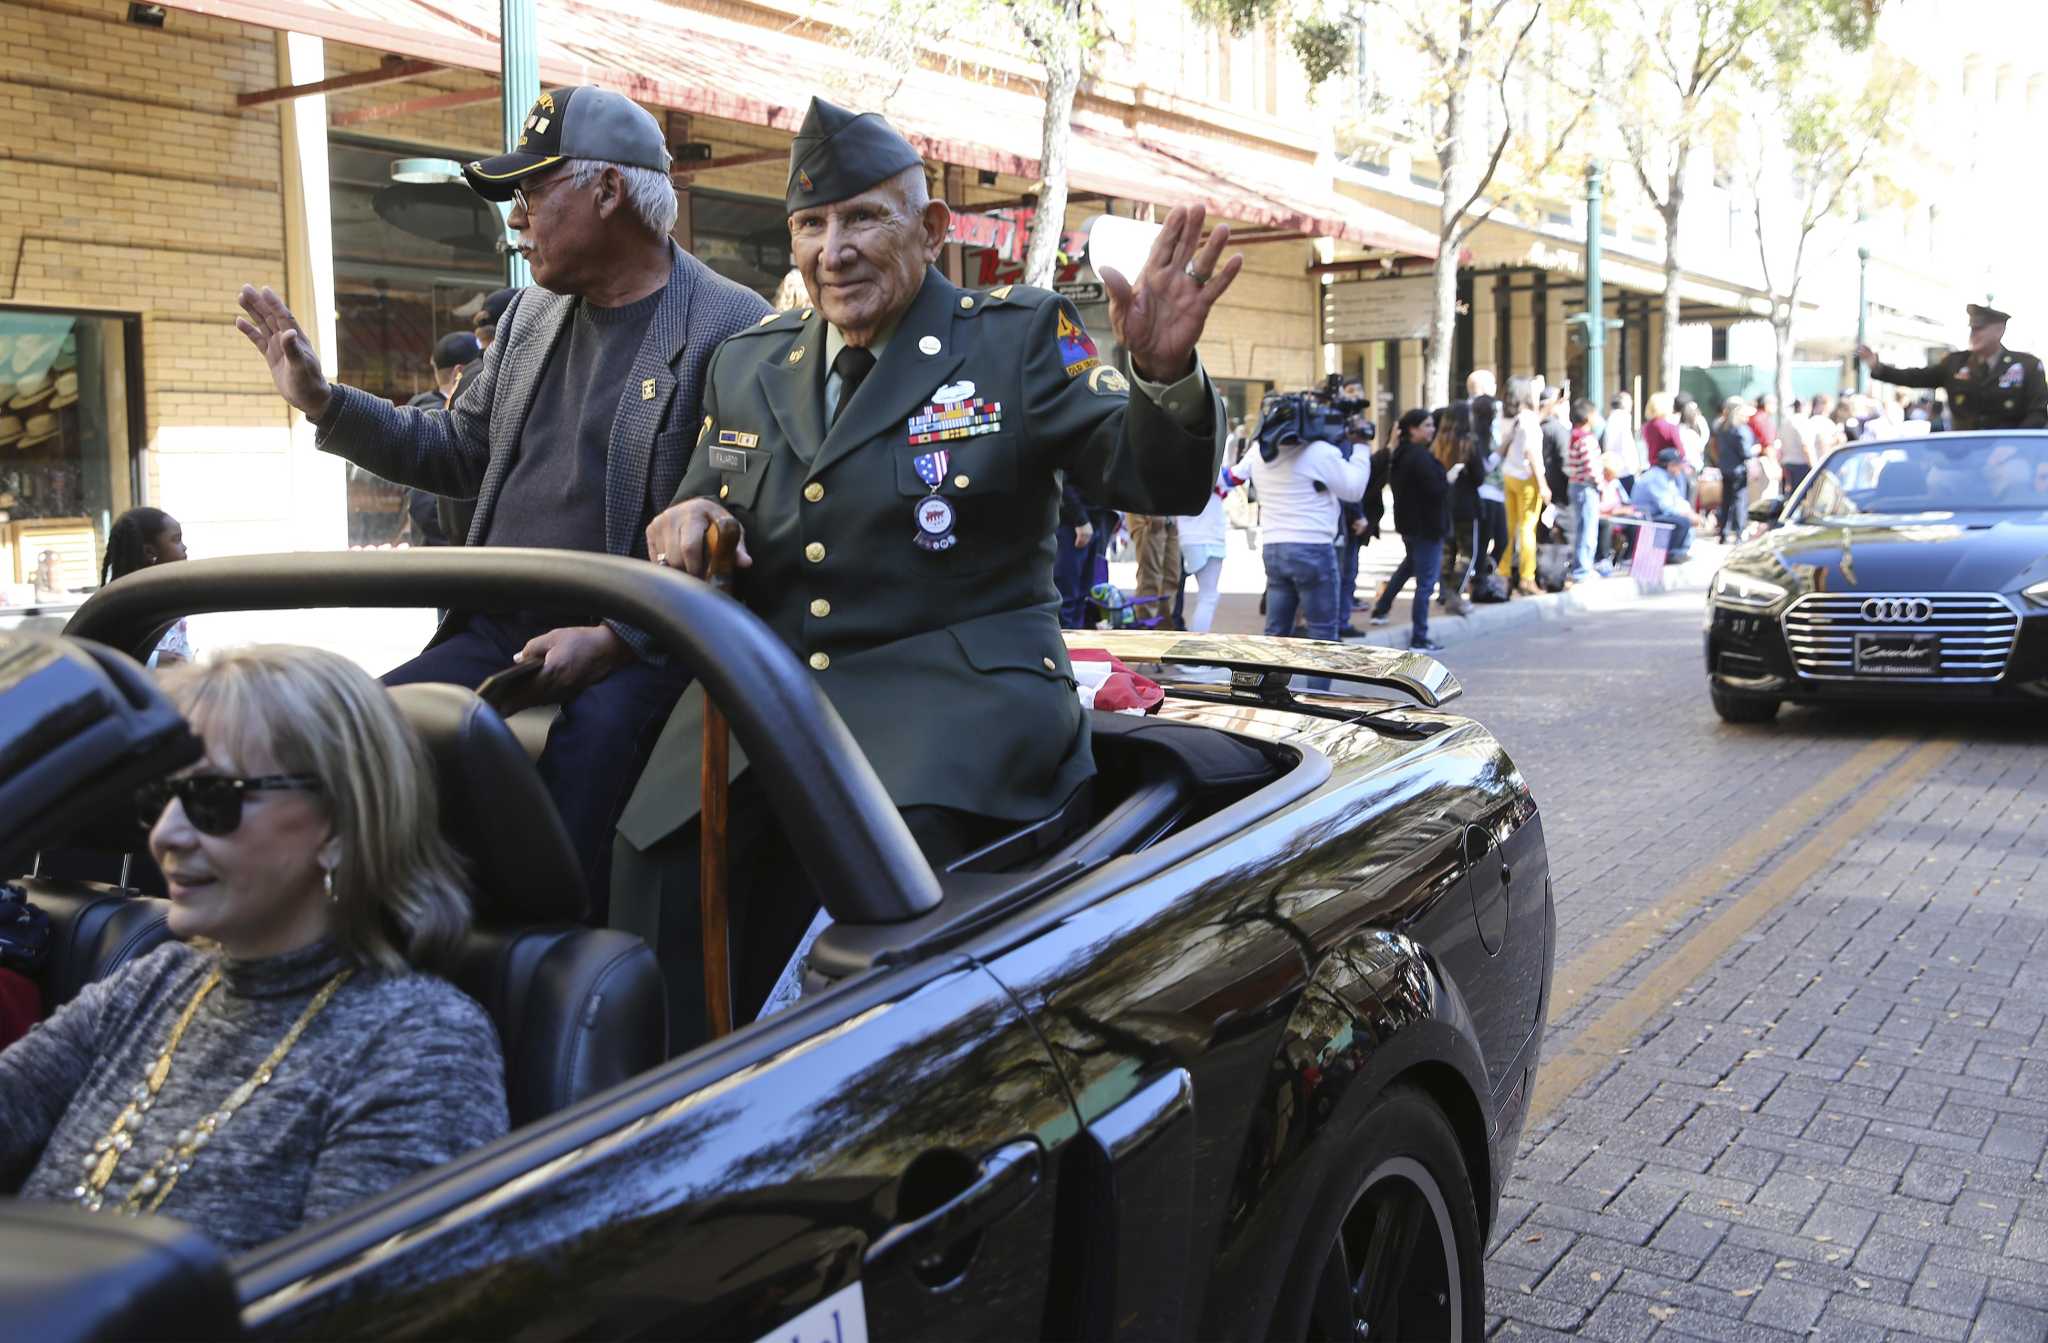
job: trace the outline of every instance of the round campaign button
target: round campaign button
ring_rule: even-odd
[[[952,506],[945,498],[934,495],[927,498],[919,504],[916,515],[918,527],[926,534],[935,537],[942,536],[951,530],[954,524],[955,514]]]

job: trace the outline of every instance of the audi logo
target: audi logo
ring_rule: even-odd
[[[1866,599],[1860,609],[1863,620],[1873,623],[1924,623],[1932,619],[1934,612],[1932,601],[1921,597],[1885,597]]]

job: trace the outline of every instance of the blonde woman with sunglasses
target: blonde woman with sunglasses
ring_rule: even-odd
[[[142,790],[137,807],[169,890],[170,943],[97,982],[0,1055],[0,1167],[26,1197],[62,1200],[107,1213],[162,1213],[198,1226],[231,1252],[250,1248],[332,1214],[505,1132],[507,1115],[499,1041],[483,1010],[430,970],[445,963],[468,931],[469,909],[456,857],[440,834],[434,781],[423,749],[381,688],[346,659],[310,648],[253,648],[169,673],[166,687],[206,746],[205,759],[184,774]]]

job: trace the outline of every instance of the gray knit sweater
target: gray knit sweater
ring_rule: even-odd
[[[444,980],[423,974],[392,975],[359,968],[310,1026],[272,1076],[197,1155],[159,1211],[188,1222],[233,1252],[252,1247],[333,1213],[506,1132],[507,1114],[500,1047],[492,1024],[478,1006]],[[95,983],[0,1055],[0,1176],[10,1184],[28,1170],[23,1196],[68,1201],[87,1173],[86,1157],[144,1079],[181,1013],[216,962],[224,974],[189,1026],[155,1106],[130,1130],[135,1140],[104,1190],[105,1209],[116,1209],[179,1133],[218,1107],[256,1070],[326,980],[351,962],[326,941],[279,957],[243,962],[173,942]]]

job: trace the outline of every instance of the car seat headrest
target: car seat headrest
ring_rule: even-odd
[[[589,909],[583,870],[552,800],[534,765],[499,715],[470,690],[449,684],[422,683],[392,687],[389,694],[424,742],[438,780],[444,833],[468,861],[477,922],[485,927],[581,921]]]

